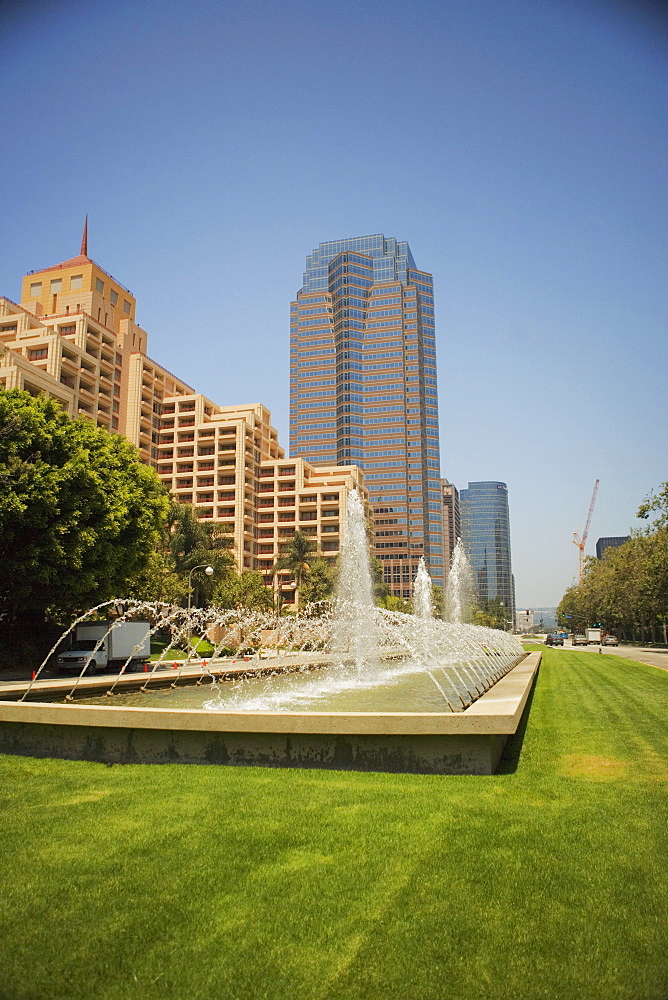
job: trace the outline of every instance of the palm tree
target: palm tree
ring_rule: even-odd
[[[272,572],[274,578],[282,570],[289,570],[294,577],[295,587],[295,598],[296,606],[299,607],[299,592],[303,582],[309,573],[309,565],[308,558],[315,548],[314,544],[308,536],[301,531],[296,530],[285,551],[275,563]],[[278,597],[279,611],[282,603],[281,579],[278,580]]]
[[[209,581],[204,578],[196,582],[196,604],[200,589],[205,597],[210,598],[214,588],[233,568],[234,560],[230,549],[233,543],[233,539],[228,527],[217,522],[202,522],[198,520],[194,508],[188,504],[173,503],[169,520],[167,545],[177,574],[186,577],[193,568],[203,563],[212,565],[215,572],[213,578]]]

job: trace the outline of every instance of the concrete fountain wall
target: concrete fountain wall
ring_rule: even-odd
[[[506,740],[517,731],[540,663],[540,653],[529,654],[465,711],[444,713],[219,712],[192,710],[0,701],[0,753],[117,763],[175,763],[245,765],[445,774],[494,774]]]

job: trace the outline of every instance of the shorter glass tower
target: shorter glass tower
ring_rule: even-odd
[[[500,482],[473,482],[460,492],[460,506],[462,539],[472,569],[478,602],[483,608],[489,601],[499,598],[507,609],[507,620],[514,621],[514,591],[511,562],[511,552],[508,495],[507,484]]]

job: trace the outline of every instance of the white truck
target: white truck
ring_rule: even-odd
[[[586,631],[587,644],[601,644],[602,632],[600,627],[596,628],[587,628]]]
[[[112,626],[112,622],[97,622],[77,625],[75,637],[70,648],[59,653],[57,657],[57,668],[59,673],[80,673],[85,669],[87,675],[113,668],[119,670],[131,655],[127,670],[134,670],[150,659],[150,626],[149,622],[129,621]]]

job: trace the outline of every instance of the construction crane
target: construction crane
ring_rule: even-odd
[[[582,582],[584,574],[584,552],[596,500],[599,484],[599,480],[597,479],[594,486],[584,530],[581,539],[577,532],[573,532],[573,543],[579,548],[579,570],[578,583]]]

